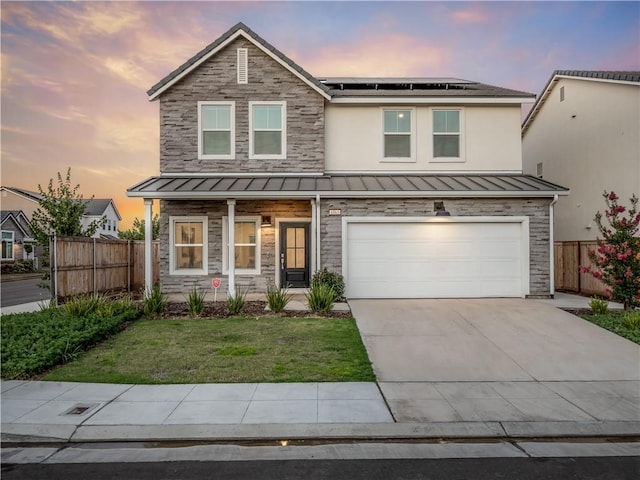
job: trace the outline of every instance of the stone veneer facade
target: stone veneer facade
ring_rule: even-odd
[[[239,173],[266,173],[305,172],[322,173],[324,169],[324,97],[244,38],[239,38],[224,48],[166,91],[160,95],[160,173],[201,173],[216,174],[228,172]],[[224,100],[235,101],[235,158],[230,160],[198,160],[198,101],[220,101]],[[249,101],[286,101],[286,112],[287,146],[286,159],[249,159]],[[248,48],[248,84],[237,84],[237,48]]]
[[[549,269],[549,206],[551,198],[527,198],[415,199],[351,199],[321,199],[320,223],[321,227],[321,266],[337,272],[342,271],[342,216],[382,216],[396,217],[403,216],[430,217],[434,215],[433,206],[434,201],[443,200],[448,211],[455,216],[528,216],[530,239],[530,297],[548,297],[550,288]],[[223,201],[161,201],[160,261],[161,287],[165,293],[187,293],[195,287],[210,289],[211,278],[218,277],[223,280],[220,292],[224,293],[228,290],[227,276],[222,274],[222,217],[228,214],[227,203]],[[274,282],[277,259],[275,248],[275,223],[278,218],[312,218],[310,200],[237,200],[235,210],[236,216],[251,215],[272,215],[272,227],[261,228],[261,275],[236,275],[236,284],[243,292],[265,292],[268,284]],[[208,276],[169,275],[169,216],[188,216],[208,216]],[[329,209],[341,209],[341,216],[329,216]]]

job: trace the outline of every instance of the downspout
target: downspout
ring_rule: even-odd
[[[549,216],[550,228],[549,232],[550,252],[549,259],[550,257],[550,292],[551,298],[554,298],[555,292],[555,266],[554,243],[554,206],[558,200],[558,196],[559,195],[555,194],[553,200],[550,204],[549,209]]]
[[[321,237],[320,232],[320,195],[316,193],[316,199],[315,203],[316,213],[315,217],[316,223],[315,227],[316,235],[316,262],[315,266],[317,272],[321,269],[320,258],[321,260],[320,249],[321,251],[320,245],[320,241]]]

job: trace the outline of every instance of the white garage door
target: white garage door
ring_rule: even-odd
[[[452,220],[441,222],[346,222],[345,280],[347,296],[351,298],[432,298],[523,297],[528,291],[528,223],[521,221],[491,221],[479,223],[461,222]]]

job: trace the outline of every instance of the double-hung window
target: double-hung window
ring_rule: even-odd
[[[198,104],[198,128],[199,132],[198,143],[198,157],[201,159],[231,159],[235,157],[235,106],[234,102],[200,101]]]
[[[249,141],[251,158],[278,159],[282,159],[286,158],[286,102],[281,102],[249,102],[250,115],[249,113],[250,136]]]
[[[461,140],[462,132],[461,110],[439,110],[433,110],[433,157],[439,159],[460,159],[463,157],[462,152]]]
[[[413,111],[410,109],[383,109],[384,149],[383,159],[387,161],[410,161],[415,158],[413,136]]]
[[[234,257],[235,272],[238,274],[259,274],[261,265],[260,258],[260,223],[261,217],[257,216],[249,217],[235,217],[234,240]],[[228,256],[229,248],[228,221],[228,217],[223,217],[223,273],[227,275],[229,267],[229,260]]]
[[[170,217],[170,273],[176,275],[207,274],[207,217],[177,217]]]
[[[13,248],[14,244],[14,231],[1,231],[1,260],[14,260]]]

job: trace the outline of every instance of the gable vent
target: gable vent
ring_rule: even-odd
[[[237,48],[237,84],[248,84],[248,50],[245,48]]]

